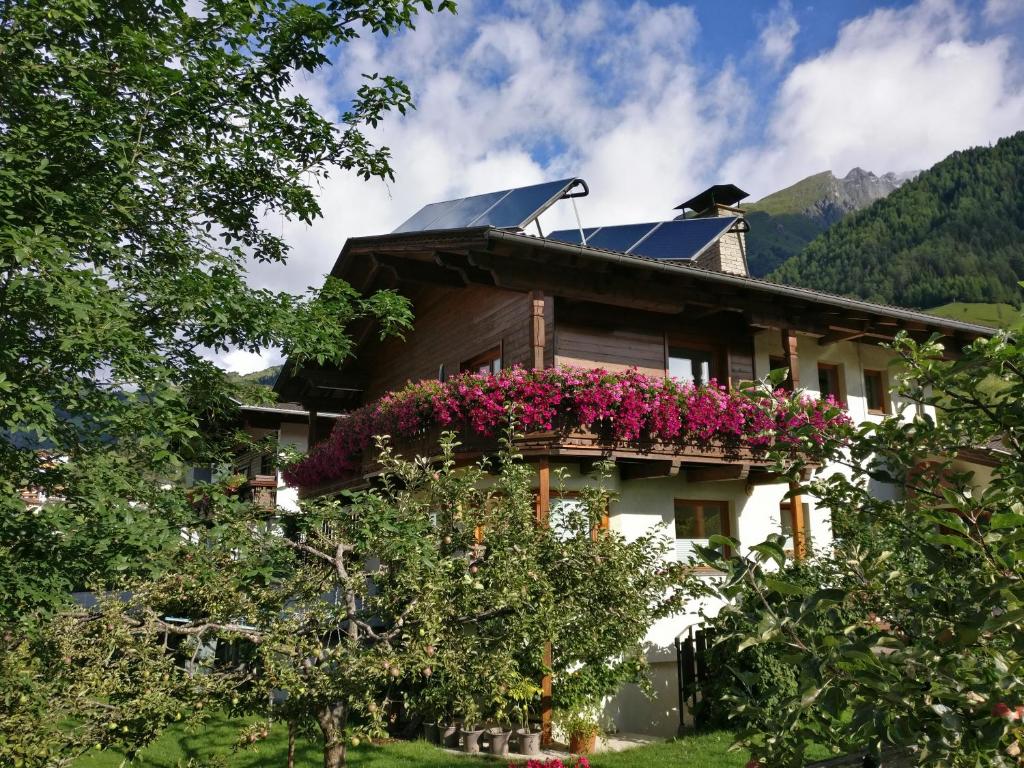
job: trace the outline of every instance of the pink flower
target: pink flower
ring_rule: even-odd
[[[746,449],[756,454],[776,444],[803,452],[823,450],[842,441],[851,422],[841,406],[830,398],[823,401],[793,396],[781,390],[760,395],[731,392],[714,381],[700,388],[674,380],[646,376],[633,369],[614,373],[601,369],[558,368],[527,371],[517,366],[494,374],[460,374],[443,383],[435,380],[412,383],[339,419],[327,440],[285,471],[286,483],[307,487],[319,485],[360,471],[363,454],[374,447],[377,436],[386,435],[397,441],[427,434],[435,427],[493,437],[503,432],[512,417],[524,432],[574,427],[589,429],[618,444],[639,445],[654,443],[701,448],[708,446],[730,450]]]

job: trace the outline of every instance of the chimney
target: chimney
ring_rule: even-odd
[[[694,263],[702,268],[746,276],[750,274],[747,265],[745,234],[748,228],[744,209],[737,207],[737,203],[748,196],[744,191],[731,184],[713,186],[675,208],[684,211],[676,219],[721,217],[726,216],[735,217],[739,220],[714,243],[696,258]],[[686,210],[693,211],[688,216]]]

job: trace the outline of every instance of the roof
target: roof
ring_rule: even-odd
[[[690,199],[676,206],[676,210],[690,209],[699,212],[706,210],[717,204],[732,206],[747,197],[749,194],[732,184],[720,184],[712,186]]]
[[[939,330],[961,331],[976,336],[990,336],[997,332],[995,328],[937,316],[918,310],[877,303],[802,287],[781,284],[762,279],[701,268],[692,263],[672,263],[642,256],[577,244],[572,244],[550,239],[488,227],[465,229],[441,230],[352,238],[347,241],[331,274],[337,275],[347,252],[359,246],[373,246],[379,250],[385,250],[384,245],[392,243],[407,251],[416,240],[464,240],[497,241],[519,244],[525,247],[569,254],[580,258],[613,263],[639,270],[649,270],[663,273],[692,276],[710,284],[751,289],[774,297],[793,298],[846,310],[860,310],[899,319],[923,323]]]

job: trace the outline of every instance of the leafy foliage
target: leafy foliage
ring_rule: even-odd
[[[292,90],[295,73],[318,71],[338,49],[361,34],[386,34],[411,27],[417,13],[436,5],[414,0],[335,1],[313,4],[288,0],[169,2],[74,0],[54,4],[13,0],[0,6],[0,259],[0,619],[8,635],[0,648],[0,688],[34,686],[33,691],[5,700],[0,715],[0,763],[53,764],[98,741],[94,729],[110,720],[126,741],[144,741],[201,688],[184,695],[169,683],[131,701],[102,670],[123,660],[55,651],[73,629],[58,617],[75,590],[116,591],[162,577],[182,564],[181,530],[208,526],[176,483],[185,465],[216,463],[234,441],[232,395],[245,390],[204,358],[206,350],[281,348],[298,361],[341,362],[353,349],[345,328],[355,319],[373,319],[383,334],[402,332],[412,318],[406,301],[389,292],[363,297],[338,280],[303,296],[251,288],[244,279],[249,261],[281,262],[288,254],[276,223],[283,219],[311,220],[320,215],[314,184],[322,175],[339,170],[383,180],[392,177],[389,150],[371,144],[365,132],[391,113],[411,108],[410,92],[391,76],[369,76],[353,95],[337,125]],[[234,568],[224,551],[189,564]],[[143,645],[127,645],[120,653],[149,658]],[[232,505],[222,488],[212,490],[218,505]],[[117,604],[102,609],[119,627]],[[83,638],[82,653],[105,638]],[[131,709],[145,722],[128,721]]]
[[[888,303],[914,307],[931,307],[955,301],[1020,303],[1021,295],[1017,282],[1024,276],[1024,175],[1024,133],[1017,133],[990,146],[956,152],[865,210],[847,215],[770,275],[772,280]]]
[[[777,541],[760,545],[748,556],[719,563],[729,573],[722,591],[743,618],[729,640],[774,656],[794,674],[797,692],[767,706],[756,700],[744,714],[751,726],[740,738],[771,765],[801,766],[811,744],[818,743],[842,752],[903,748],[919,764],[951,766],[1018,765],[1024,737],[1020,721],[1024,703],[1024,568],[1024,518],[1019,511],[1024,489],[1024,382],[1022,324],[1008,331],[974,343],[956,360],[942,359],[937,342],[919,344],[902,337],[895,346],[906,366],[901,383],[905,396],[936,409],[938,415],[894,416],[877,425],[864,425],[849,451],[850,477],[840,472],[814,481],[809,488],[832,512],[839,545],[833,556],[817,565],[820,589],[783,568],[785,556]],[[963,463],[980,452],[981,466]]]
[[[453,436],[445,436],[440,464],[398,458],[383,444],[380,488],[308,503],[302,511],[277,525],[254,517],[249,505],[219,500],[207,525],[195,527],[166,573],[130,584],[130,596],[66,614],[62,646],[93,654],[115,644],[137,686],[144,683],[149,709],[115,706],[140,687],[112,687],[109,678],[78,678],[82,692],[106,694],[114,727],[101,744],[143,744],[178,712],[182,688],[196,706],[222,702],[235,711],[285,718],[298,733],[314,722],[320,733],[327,768],[344,764],[347,748],[366,736],[383,735],[397,701],[447,721],[459,715],[467,728],[487,720],[509,721],[515,702],[532,696],[537,688],[523,685],[547,672],[543,644],[552,642],[555,691],[592,704],[626,680],[641,682],[643,670],[639,648],[650,622],[678,606],[690,577],[681,568],[659,568],[665,543],[650,536],[627,542],[618,533],[596,529],[608,497],[595,488],[584,504],[557,527],[537,526],[531,469],[508,451],[499,456],[500,470],[489,484],[484,467],[455,468]],[[286,694],[280,706],[269,705],[272,690]]]

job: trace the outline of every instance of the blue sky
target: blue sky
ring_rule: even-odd
[[[407,80],[418,108],[406,117],[387,120],[372,138],[392,149],[397,181],[387,184],[336,174],[318,184],[325,217],[311,226],[273,221],[294,249],[288,267],[254,266],[253,283],[296,290],[321,283],[347,236],[387,233],[427,202],[569,176],[586,178],[592,194],[578,203],[585,226],[668,219],[676,205],[712,183],[735,183],[757,198],[822,170],[844,175],[855,165],[879,173],[927,168],[954,150],[989,142],[1024,128],[1024,0],[919,0],[901,2],[765,0],[720,2],[716,0],[461,0],[457,16],[423,17],[415,30],[385,40],[366,36],[336,52],[332,68],[296,80],[295,87],[328,114],[339,114],[365,72],[391,73]],[[237,352],[224,362],[236,370],[260,368],[275,358]],[[546,229],[569,223],[570,210],[551,210]]]

